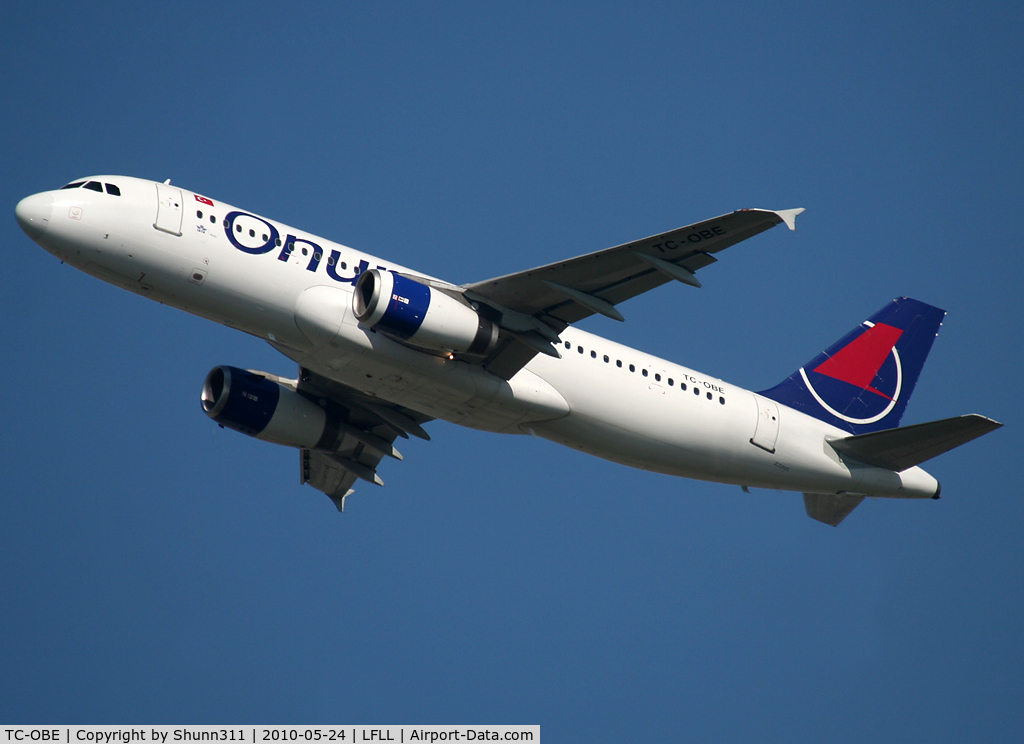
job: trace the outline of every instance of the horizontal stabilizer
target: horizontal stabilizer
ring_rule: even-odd
[[[885,430],[829,441],[830,446],[838,452],[870,465],[895,471],[902,471],[919,464],[994,430],[1003,425],[976,413],[962,416],[905,427]]]
[[[803,493],[807,515],[816,520],[832,526],[837,526],[864,500],[865,496],[857,494],[833,494]]]

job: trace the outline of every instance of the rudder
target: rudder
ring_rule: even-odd
[[[904,296],[893,301],[778,385],[759,394],[838,427],[855,435],[898,427],[920,374],[945,315],[944,310]]]

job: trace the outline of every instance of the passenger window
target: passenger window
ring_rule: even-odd
[[[623,367],[622,366],[622,361],[620,360],[616,360],[616,366],[619,368]]]
[[[210,222],[213,224],[217,223],[216,222],[216,219],[214,215],[211,214],[209,218]]]
[[[698,396],[700,395],[700,393],[699,389],[695,387],[693,390],[694,394]]]
[[[236,225],[236,232],[239,232],[239,234],[242,230],[242,228],[240,224],[238,225]],[[225,221],[225,225],[227,222],[228,221]]]
[[[591,353],[591,358],[592,358],[596,359],[597,355],[596,356],[596,351],[592,350]]]
[[[711,392],[707,392],[706,396],[708,400],[712,400],[713,398],[713,396]]]
[[[105,184],[106,190],[108,194],[116,196],[121,196],[120,188],[113,184]]]
[[[103,189],[102,185],[98,182],[94,182],[90,181],[85,184],[84,188],[98,192],[102,193]]]
[[[565,348],[567,349],[571,349],[571,343],[567,341],[565,343]]]
[[[577,346],[579,355],[584,353],[584,350],[582,346]]]
[[[251,237],[255,237],[255,233],[254,229],[250,229],[249,232],[249,236]]]
[[[346,262],[341,262],[340,264],[340,268],[343,270],[347,269],[347,265]]]
[[[642,375],[645,377],[649,376],[648,375],[648,371],[645,367],[643,370],[642,368]]]
[[[668,378],[668,385],[670,386],[674,386],[674,382],[673,378]]]
[[[629,367],[629,371],[631,372],[635,372],[635,366],[632,364],[630,364]]]
[[[197,218],[202,219],[203,215],[202,211],[198,211],[198,209],[196,213],[197,217]]]
[[[660,381],[661,379],[661,375],[656,373],[655,375],[655,379],[656,381]]]
[[[610,361],[608,354],[603,356],[603,360],[605,363],[609,363]]]
[[[725,401],[724,397],[719,397],[719,402],[721,405],[725,405]]]

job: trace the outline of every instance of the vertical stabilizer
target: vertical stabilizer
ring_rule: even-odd
[[[855,434],[860,434],[898,427],[924,364],[945,315],[945,311],[913,299],[904,297],[896,299],[778,385],[759,394]]]
[[[832,526],[837,526],[864,500],[865,496],[860,494],[833,494],[803,493],[807,515],[816,520]]]

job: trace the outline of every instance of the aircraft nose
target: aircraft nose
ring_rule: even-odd
[[[16,206],[15,210],[17,221],[25,233],[35,241],[42,236],[48,226],[52,210],[53,198],[51,194],[45,192],[29,196],[21,200]]]

